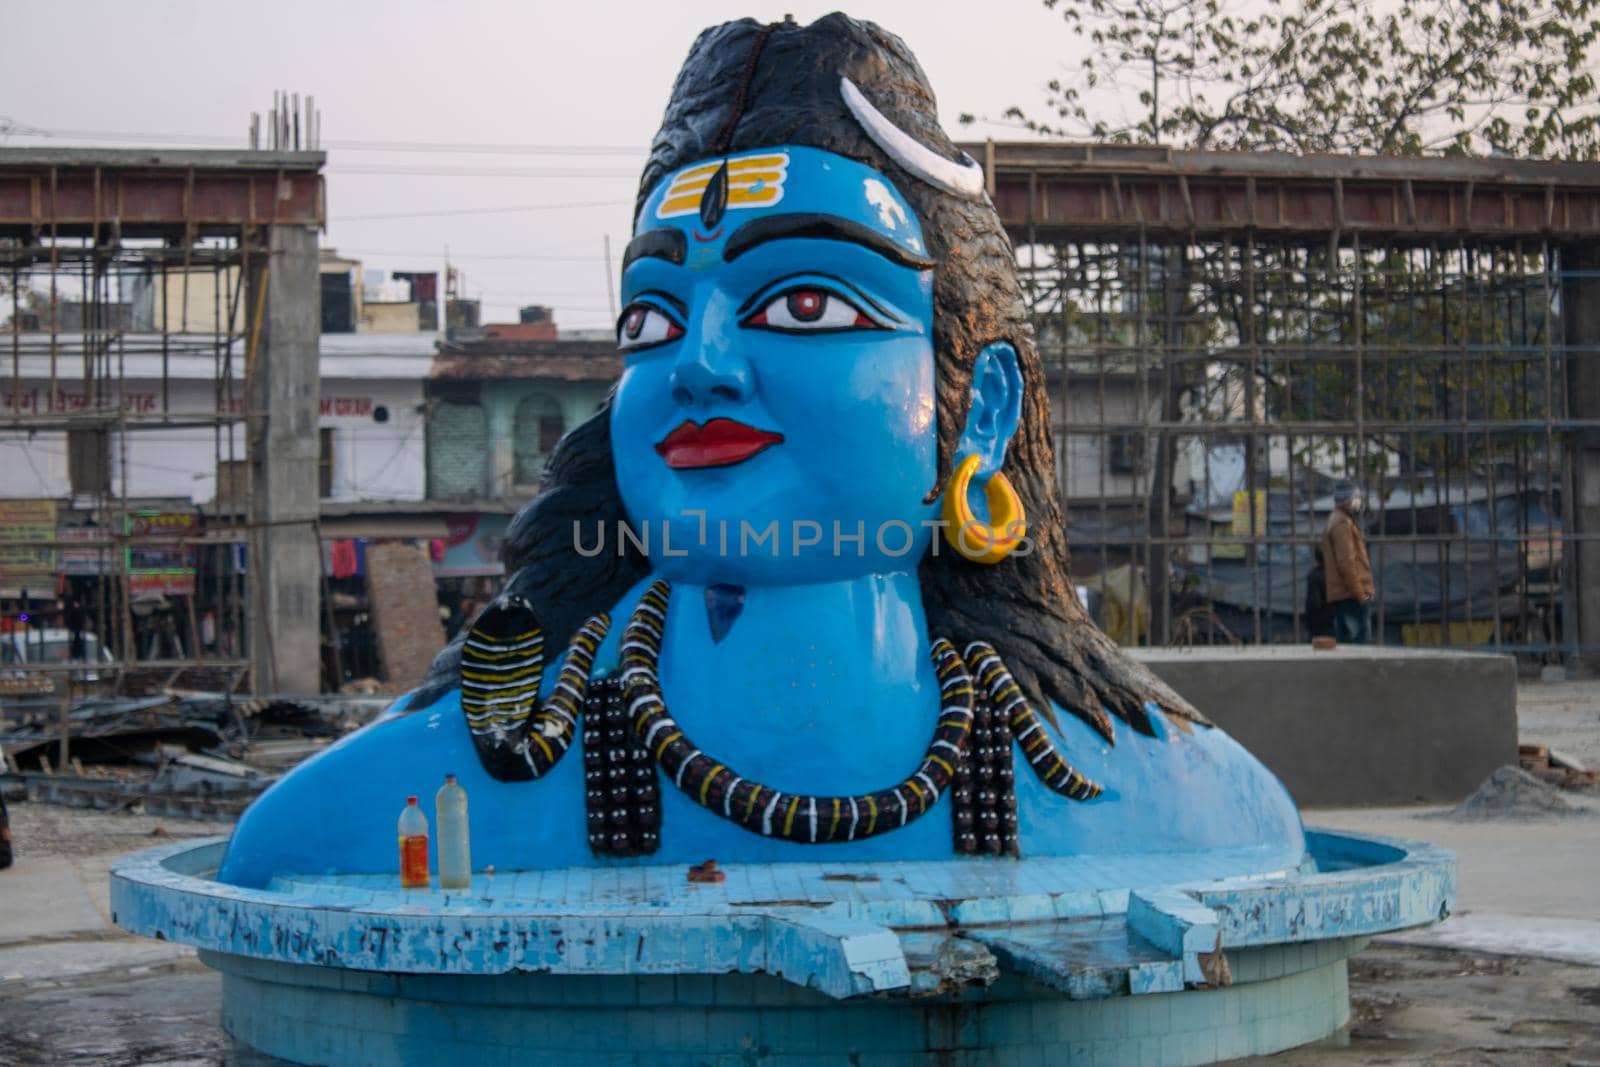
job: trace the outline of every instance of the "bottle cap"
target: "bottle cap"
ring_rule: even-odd
[[[445,774],[445,781],[448,783],[454,783],[456,780],[456,775],[452,773],[453,774]]]
[[[409,795],[407,798],[407,805],[418,805],[418,797],[414,795]]]

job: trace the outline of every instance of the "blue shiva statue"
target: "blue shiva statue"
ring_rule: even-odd
[[[238,824],[219,875],[229,883],[260,887],[276,875],[394,871],[393,817],[404,799],[455,773],[472,798],[471,856],[501,872],[569,866],[932,859],[1009,864],[1012,857],[1237,852],[1242,874],[1293,869],[1306,853],[1299,817],[1283,788],[1261,764],[1096,630],[1073,596],[1050,438],[1046,386],[1008,242],[978,167],[939,128],[932,90],[904,43],[874,26],[835,14],[807,26],[734,21],[702,33],[682,69],[641,180],[633,237],[624,256],[618,341],[626,366],[606,407],[560,442],[539,495],[514,520],[507,549],[508,585],[394,712],[300,766],[258,800]]]

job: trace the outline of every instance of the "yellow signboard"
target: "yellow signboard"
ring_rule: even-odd
[[[1239,537],[1249,537],[1253,533],[1263,536],[1267,530],[1267,491],[1257,489],[1254,494],[1255,525],[1252,531],[1249,495],[1246,491],[1236,491],[1233,495],[1232,519],[1231,530],[1232,534]]]
[[[56,553],[53,543],[56,536],[56,501],[32,499],[0,499],[0,581],[9,587],[30,582],[35,583],[48,582],[53,593],[56,570]]]

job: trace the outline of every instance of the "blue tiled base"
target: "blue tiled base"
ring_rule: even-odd
[[[1374,935],[1443,919],[1454,905],[1454,859],[1423,844],[1312,832],[1300,868],[1262,871],[1240,856],[1222,854],[863,864],[737,865],[722,883],[691,883],[672,869],[539,871],[476,876],[467,892],[400,891],[391,876],[285,876],[262,888],[241,888],[214,880],[221,841],[170,845],[127,858],[112,868],[113,919],[129,930],[194,946],[224,977],[224,1025],[242,1045],[291,1063],[324,1065],[725,1064],[797,1067],[802,1064],[1185,1065],[1271,1052],[1328,1036],[1348,1017],[1345,960]]]
[[[237,1041],[291,1063],[357,1065],[470,1063],[477,1067],[577,1064],[587,1067],[634,1065],[713,1065],[777,1067],[848,1063],[864,1067],[894,1067],[923,1062],[992,1067],[1060,1065],[1187,1065],[1272,1052],[1326,1037],[1349,1019],[1345,958],[1366,943],[1353,938],[1230,953],[1236,984],[1225,988],[1075,1001],[1027,978],[1007,974],[985,990],[926,998],[859,997],[843,1001],[764,975],[678,976],[402,975],[280,963],[202,950],[201,959],[224,974],[223,1024]]]

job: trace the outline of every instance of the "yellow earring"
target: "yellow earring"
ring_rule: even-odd
[[[970,454],[959,462],[944,493],[942,516],[946,524],[943,530],[946,541],[964,557],[977,563],[992,564],[1000,562],[1016,549],[1026,535],[1024,507],[1014,488],[1004,474],[997,471],[987,481],[983,489],[992,521],[987,525],[976,518],[967,500],[969,485],[981,462],[978,454]]]

